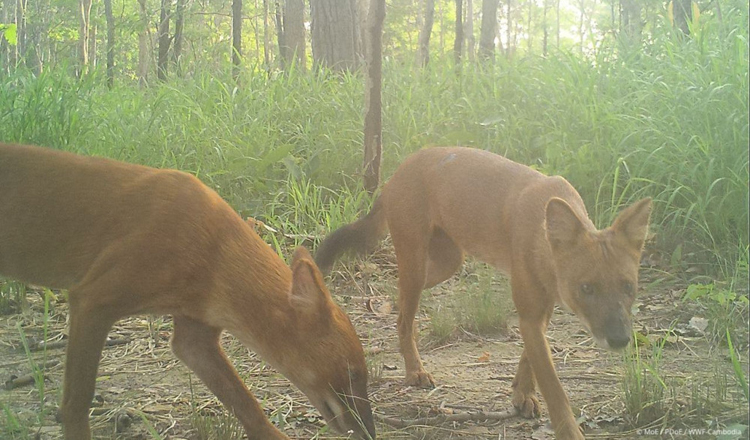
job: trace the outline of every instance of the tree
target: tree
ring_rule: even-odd
[[[78,5],[79,31],[79,74],[84,73],[87,68],[89,63],[90,17],[92,2],[91,0],[79,0]],[[19,0],[19,3],[26,3],[28,0]]]
[[[456,20],[455,24],[456,28],[454,44],[454,58],[457,66],[460,63],[462,55],[463,31],[463,21],[462,12],[463,0],[455,0],[456,14]]]
[[[674,27],[681,31],[681,35],[690,35],[690,24],[693,20],[692,5],[692,0],[672,0],[671,4],[672,8],[673,22]]]
[[[464,24],[464,28],[466,39],[466,52],[469,60],[474,62],[475,56],[475,45],[473,13],[473,0],[466,0],[466,10]]]
[[[364,187],[372,195],[379,185],[380,167],[382,152],[382,45],[383,24],[385,15],[385,0],[371,0],[368,16],[367,36],[366,40],[369,46],[366,50],[367,58],[367,74],[365,92],[365,106],[366,110],[364,128]]]
[[[480,33],[479,50],[480,56],[486,59],[494,59],[495,53],[495,39],[497,24],[497,11],[499,3],[499,0],[483,0],[482,5],[482,17]]]
[[[327,67],[337,71],[352,70],[357,67],[361,54],[361,47],[357,0],[311,0],[311,35],[314,64],[318,67]]]
[[[424,20],[422,28],[420,30],[418,40],[418,61],[419,65],[424,66],[428,64],[430,56],[429,53],[429,44],[434,22],[435,5],[434,0],[425,0],[424,13]]]
[[[285,68],[294,62],[298,68],[305,70],[306,66],[306,58],[304,16],[305,0],[284,0],[281,24],[279,32],[283,37],[279,43],[279,48],[283,65]]]
[[[148,80],[149,62],[150,57],[148,47],[148,16],[146,4],[146,0],[138,0],[140,20],[139,26],[140,28],[138,36],[138,64],[137,75],[139,83],[142,87],[146,85]]]
[[[175,70],[178,76],[182,76],[182,70],[181,61],[183,41],[184,20],[185,0],[177,0],[176,4],[175,21],[175,27],[173,49],[173,63],[175,67]]]
[[[232,62],[233,66],[232,71],[233,79],[237,80],[239,76],[242,54],[241,37],[242,39],[242,0],[232,0]]]
[[[112,0],[104,0],[105,12],[107,27],[107,62],[106,69],[107,83],[110,88],[114,86],[114,58],[115,36],[115,29],[114,18],[112,8]]]
[[[170,44],[171,40],[169,31],[170,25],[170,12],[171,0],[161,0],[160,19],[158,30],[158,47],[157,70],[157,78],[162,81],[166,80],[168,68],[168,57]]]

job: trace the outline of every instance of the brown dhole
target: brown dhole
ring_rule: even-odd
[[[333,232],[321,244],[316,255],[316,263],[325,273],[342,253],[348,250],[363,252],[372,247],[389,229],[397,258],[399,281],[398,333],[406,370],[406,384],[418,386],[434,386],[433,377],[424,370],[416,345],[414,323],[421,292],[449,278],[461,265],[467,253],[511,276],[512,298],[517,309],[524,348],[513,384],[513,404],[524,417],[539,416],[540,410],[534,391],[537,383],[547,405],[557,439],[583,439],[555,370],[545,332],[555,304],[560,304],[576,314],[602,347],[619,350],[629,343],[631,331],[630,311],[637,291],[639,260],[646,235],[651,206],[650,199],[643,199],[622,212],[611,227],[598,231],[588,217],[584,204],[575,189],[561,176],[548,177],[528,167],[483,150],[457,147],[424,149],[407,158],[383,188],[371,211],[362,218]]]
[[[334,303],[313,260],[304,248],[297,249],[290,269],[215,192],[189,174],[173,170],[161,170],[99,158],[86,157],[39,147],[0,144],[0,274],[26,282],[69,290],[70,323],[61,415],[65,440],[89,440],[91,436],[88,420],[99,360],[109,329],[118,319],[135,314],[172,314],[174,327],[171,344],[174,352],[240,420],[250,440],[287,439],[264,415],[259,403],[244,385],[219,346],[219,336],[224,328],[280,371],[305,393],[331,426],[341,432],[353,431],[359,438],[375,438],[374,425],[367,393],[367,369],[361,344],[346,314]]]

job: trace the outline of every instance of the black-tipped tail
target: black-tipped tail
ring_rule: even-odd
[[[385,217],[380,197],[375,202],[370,212],[363,217],[334,231],[325,238],[318,247],[315,256],[315,261],[319,268],[324,274],[329,272],[335,261],[345,253],[351,251],[357,254],[364,254],[372,250],[387,231]]]

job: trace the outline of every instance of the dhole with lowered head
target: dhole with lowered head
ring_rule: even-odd
[[[363,252],[372,248],[389,229],[397,258],[399,285],[398,335],[406,369],[406,384],[418,386],[434,386],[434,379],[424,370],[416,345],[414,323],[421,292],[449,278],[461,265],[467,253],[511,276],[512,298],[517,309],[524,348],[513,384],[513,405],[526,417],[538,416],[540,411],[535,392],[537,383],[547,405],[557,439],[583,439],[555,370],[545,331],[556,303],[575,313],[603,348],[620,349],[629,344],[631,331],[630,313],[637,289],[640,256],[646,235],[651,206],[651,199],[643,199],[624,210],[609,228],[598,230],[589,219],[583,202],[576,190],[561,176],[548,177],[530,168],[486,151],[462,147],[444,148],[425,148],[407,158],[383,188],[371,211],[364,217],[331,233],[319,246],[315,257],[318,265],[325,273],[342,253],[348,250]]]
[[[26,282],[69,290],[70,326],[60,412],[65,440],[89,440],[91,436],[88,420],[99,360],[109,329],[118,319],[135,314],[172,314],[174,321],[172,350],[240,420],[250,440],[288,439],[271,424],[220,348],[219,337],[224,328],[280,371],[304,392],[332,427],[341,432],[353,432],[360,438],[375,438],[374,424],[367,394],[367,370],[362,346],[348,317],[333,301],[313,260],[304,248],[297,249],[290,269],[218,195],[193,176],[176,170],[163,170],[31,146],[0,145],[0,274]]]

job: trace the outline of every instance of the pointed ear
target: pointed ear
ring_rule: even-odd
[[[294,253],[291,266],[292,272],[292,287],[290,293],[290,303],[298,312],[317,315],[321,318],[325,318],[328,311],[330,296],[323,281],[322,276],[309,253],[305,248],[299,247]]]
[[[560,198],[554,197],[548,201],[546,208],[545,225],[547,238],[553,250],[560,250],[571,249],[574,244],[579,240],[585,231],[585,227],[583,223],[567,202]]]
[[[641,251],[647,235],[652,203],[651,198],[644,198],[630,206],[621,212],[612,225],[612,229],[617,236],[621,237],[636,250]]]

